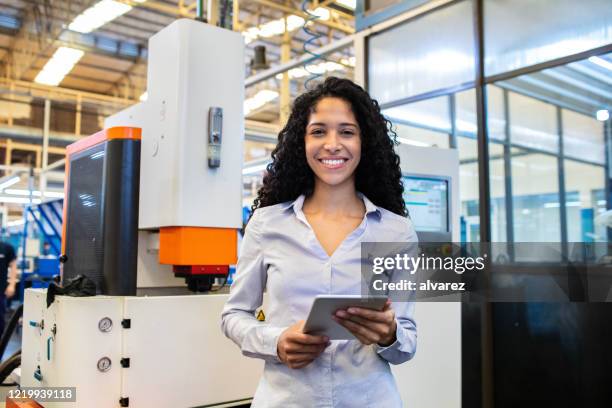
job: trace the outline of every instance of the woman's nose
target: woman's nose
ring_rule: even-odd
[[[330,131],[332,132],[329,132],[325,141],[324,147],[326,150],[335,151],[340,150],[342,146],[340,145],[338,136],[335,131]]]

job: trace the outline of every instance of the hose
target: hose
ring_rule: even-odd
[[[309,83],[314,80],[322,76],[322,73],[318,73],[310,71],[307,64],[318,59],[324,60],[322,56],[310,50],[309,47],[323,35],[315,31],[313,31],[308,28],[308,24],[312,21],[319,19],[319,17],[311,12],[307,7],[311,0],[304,0],[301,5],[302,11],[309,17],[305,19],[302,29],[309,37],[303,44],[303,51],[313,57],[304,62],[304,68],[310,75],[306,80],[304,84],[305,89],[309,91]]]
[[[19,319],[23,313],[23,304],[20,304],[14,312],[4,330],[0,339],[0,361],[4,355],[7,346],[18,323]]]

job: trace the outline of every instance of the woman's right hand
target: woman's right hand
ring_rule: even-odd
[[[310,335],[303,333],[304,319],[287,328],[280,336],[277,345],[277,353],[280,360],[290,368],[297,369],[305,367],[317,358],[325,349],[330,344],[329,339],[325,336]]]

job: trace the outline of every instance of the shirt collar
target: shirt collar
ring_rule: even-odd
[[[293,208],[295,214],[299,216],[302,212],[302,208],[304,203],[305,197],[304,193],[297,198],[293,201],[289,201],[282,204],[283,210],[288,210],[289,208]],[[374,204],[362,193],[358,192],[358,196],[363,200],[366,210],[366,216],[370,214],[374,214],[380,220],[382,213],[380,209]]]

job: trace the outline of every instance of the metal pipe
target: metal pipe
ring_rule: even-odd
[[[201,21],[205,21],[204,12],[204,0],[197,0],[196,3],[196,15],[195,19]]]
[[[308,63],[313,60],[318,59],[309,54],[305,54],[300,57],[258,73],[250,77],[245,80],[245,87],[248,87],[276,76],[277,74],[282,73],[291,69]],[[350,35],[348,36],[319,48],[313,51],[312,52],[320,56],[323,56],[334,52],[352,45],[355,35]]]
[[[42,168],[46,168],[48,165],[49,138],[50,128],[51,102],[49,99],[45,99],[44,112],[43,144],[42,155]],[[47,179],[46,174],[42,173],[40,177],[40,186],[41,196],[44,196],[46,190],[47,184]]]

